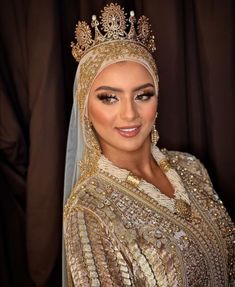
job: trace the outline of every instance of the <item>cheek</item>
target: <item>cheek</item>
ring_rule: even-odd
[[[114,120],[114,116],[115,117],[113,112],[110,112],[110,110],[105,108],[104,106],[100,106],[99,104],[95,105],[93,104],[89,106],[88,112],[89,118],[96,130],[96,126],[98,129],[103,126],[107,126],[111,124]]]
[[[155,121],[157,109],[157,104],[153,104],[148,106],[147,106],[141,111],[142,115],[141,114],[142,118],[143,118],[148,122],[154,123],[153,122]]]

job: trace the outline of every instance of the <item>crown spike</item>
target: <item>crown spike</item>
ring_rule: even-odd
[[[99,20],[98,22],[96,15],[92,15],[92,18],[91,27],[95,29],[95,35],[94,42],[97,43],[103,42],[105,40],[103,35],[101,33],[98,28],[99,24]]]
[[[128,39],[131,39],[136,40],[137,38],[136,30],[134,26],[134,25],[136,22],[135,14],[134,11],[130,11],[129,24],[130,22],[130,29],[128,35]]]

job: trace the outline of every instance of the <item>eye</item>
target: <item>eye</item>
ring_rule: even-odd
[[[140,101],[148,101],[151,97],[155,96],[155,93],[153,92],[142,92],[144,93],[138,94],[136,95],[135,100]]]
[[[118,100],[117,96],[116,96],[112,94],[100,94],[96,96],[99,97],[97,98],[105,104],[112,104],[118,101]]]

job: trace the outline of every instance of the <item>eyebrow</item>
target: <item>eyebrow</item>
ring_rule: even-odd
[[[102,86],[98,87],[96,90],[95,88],[95,92],[98,91],[103,90],[107,90],[115,92],[124,92],[124,90],[114,87],[108,86]],[[135,92],[145,88],[150,87],[154,88],[154,85],[150,83],[146,83],[146,84],[141,85],[133,89],[132,92]]]

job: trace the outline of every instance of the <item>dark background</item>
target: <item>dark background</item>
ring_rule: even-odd
[[[72,86],[77,65],[71,55],[70,43],[74,38],[75,23],[79,20],[90,21],[92,14],[97,14],[107,1],[67,0],[54,1],[50,0],[0,0],[0,178],[1,182],[0,205],[0,286],[61,286],[61,232],[64,163],[67,132],[72,102]],[[144,14],[150,18],[157,45],[156,59],[159,71],[160,83],[160,93],[158,126],[161,147],[189,152],[197,156],[206,166],[216,189],[229,212],[232,216],[234,204],[235,152],[235,55],[235,5],[233,0],[149,0],[129,1],[118,1],[128,11],[134,9],[137,16]]]

